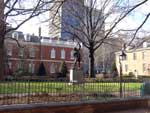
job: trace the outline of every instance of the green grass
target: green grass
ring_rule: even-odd
[[[7,94],[24,93],[57,93],[74,93],[83,91],[88,93],[89,92],[97,92],[101,93],[110,92],[115,92],[119,91],[119,83],[107,83],[103,82],[89,83],[80,84],[72,85],[68,85],[68,83],[60,82],[27,82],[1,82],[0,85],[0,94]],[[123,89],[130,90],[140,90],[142,83],[122,83]]]

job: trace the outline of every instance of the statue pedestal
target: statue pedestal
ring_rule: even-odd
[[[79,83],[83,81],[83,71],[79,69],[70,69],[70,77],[69,78],[70,84],[73,83],[71,84],[75,83]]]

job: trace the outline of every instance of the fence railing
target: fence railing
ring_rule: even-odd
[[[58,102],[77,102],[84,101],[97,100],[101,101],[104,100],[108,100],[116,98],[120,98],[120,88],[119,81],[112,81],[114,80],[106,81],[85,81],[81,83],[71,83],[67,81],[63,80],[33,80],[13,80],[9,81],[1,81],[0,84],[0,105],[21,104],[39,103]],[[127,80],[122,82],[123,94],[123,98],[140,97],[141,95],[142,90],[143,82],[139,81],[131,81]]]

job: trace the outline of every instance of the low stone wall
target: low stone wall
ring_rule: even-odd
[[[123,100],[117,100],[106,102],[97,102],[75,103],[60,103],[59,105],[57,104],[38,104],[22,105],[18,105],[4,106],[0,106],[0,113],[104,113],[112,111],[116,111],[123,110],[139,108],[147,108],[149,106],[150,102],[148,99],[144,98],[143,99],[139,99]]]

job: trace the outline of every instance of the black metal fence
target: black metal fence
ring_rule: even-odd
[[[119,81],[110,80],[104,81],[98,81],[94,80],[90,81],[85,81],[81,83],[71,83],[66,80],[33,80],[12,80],[10,81],[1,81],[0,84],[0,105],[21,104],[39,103],[58,102],[74,102],[87,101],[96,100],[100,101],[113,99],[118,98],[120,98],[120,89],[120,85]],[[125,98],[140,97],[143,95],[143,82],[139,81],[135,81],[127,80],[122,82],[122,96],[121,98]]]

